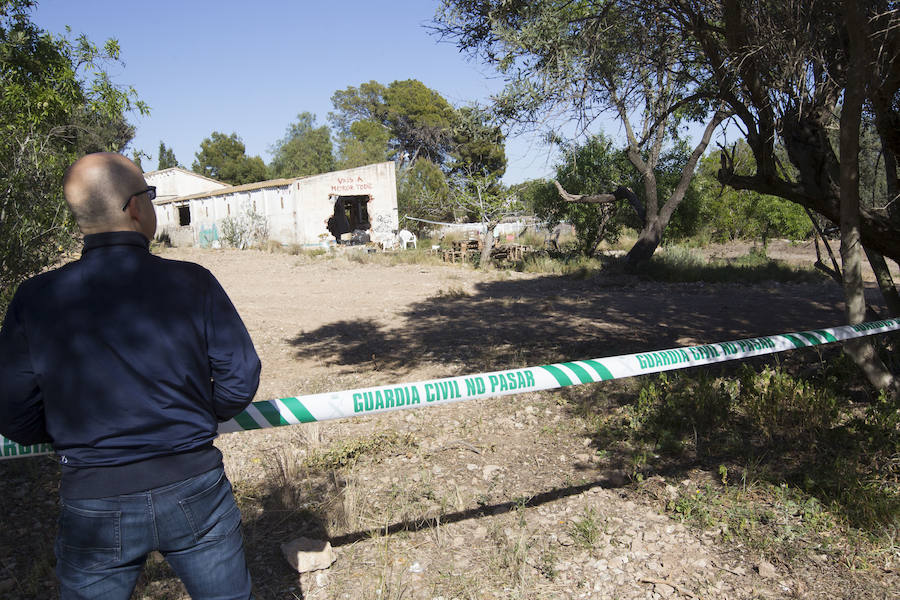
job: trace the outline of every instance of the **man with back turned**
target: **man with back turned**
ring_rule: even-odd
[[[63,184],[65,198],[85,238],[81,259],[23,282],[10,304],[0,334],[0,434],[22,444],[51,443],[61,464],[59,529],[55,549],[62,599],[129,599],[148,553],[160,551],[195,599],[250,599],[251,583],[244,556],[239,512],[218,451],[213,445],[218,423],[236,415],[250,403],[259,383],[260,363],[245,326],[218,281],[200,265],[162,259],[149,253],[149,241],[155,234],[154,188],[147,185],[140,170],[124,156],[102,152],[81,158],[68,169]]]

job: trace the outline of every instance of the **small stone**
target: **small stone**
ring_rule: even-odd
[[[328,576],[327,572],[321,571],[316,574],[315,579],[317,587],[326,587],[328,583]]]
[[[409,568],[409,572],[414,573],[421,573],[425,570],[418,561],[415,561]]]
[[[764,578],[774,578],[778,575],[774,565],[763,559],[761,559],[757,565],[757,570],[760,576]]]
[[[336,558],[332,549],[330,542],[303,537],[300,537],[281,545],[282,552],[285,558],[295,570],[301,573],[325,569],[335,562]]]
[[[501,467],[496,465],[485,465],[482,470],[482,478],[487,481],[493,478],[498,475],[501,470]]]
[[[675,588],[666,584],[658,583],[654,585],[654,591],[658,594],[663,598],[668,598],[672,596],[675,592]]]
[[[560,545],[565,546],[570,546],[574,544],[574,539],[567,533],[563,532],[558,535],[557,539]]]
[[[487,535],[488,531],[486,527],[482,526],[478,526],[474,531],[473,536],[476,539],[484,539]]]
[[[478,465],[471,463],[470,463],[466,465],[467,470],[472,471],[474,471],[478,469]]]

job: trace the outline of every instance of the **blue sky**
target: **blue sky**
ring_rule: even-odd
[[[503,83],[486,67],[458,53],[454,45],[440,42],[424,28],[432,19],[438,4],[435,0],[396,0],[389,2],[192,1],[143,3],[103,0],[40,0],[32,18],[42,29],[61,34],[69,25],[73,35],[84,33],[97,45],[112,37],[120,43],[124,66],[112,65],[109,71],[117,84],[134,87],[151,109],[150,117],[131,116],[138,132],[131,146],[153,156],[144,162],[145,171],[155,168],[160,139],[173,148],[179,162],[190,168],[201,141],[215,131],[238,134],[247,146],[247,153],[270,161],[269,149],[301,111],[316,113],[319,125],[326,123],[333,92],[371,80],[387,84],[395,80],[417,78],[456,106],[476,101],[485,102]],[[509,165],[504,181],[509,184],[550,174],[556,157],[535,135],[510,138],[507,143]]]

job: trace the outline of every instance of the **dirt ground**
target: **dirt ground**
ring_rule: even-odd
[[[659,502],[629,487],[625,465],[611,463],[564,392],[527,394],[364,418],[224,435],[218,441],[244,515],[245,537],[257,598],[357,599],[592,598],[899,598],[900,580],[896,555],[869,570],[857,571],[821,555],[789,563],[774,562],[720,537],[719,532],[692,530],[661,511]],[[257,400],[535,365],[833,326],[844,323],[842,291],[832,281],[798,284],[661,284],[623,275],[578,279],[500,271],[487,272],[443,264],[390,265],[362,260],[223,250],[167,249],[164,257],[199,262],[215,274],[244,318],[264,365]],[[0,597],[41,598],[53,593],[51,544],[55,486],[51,458],[0,462],[5,498],[0,546]],[[300,535],[331,539],[337,561],[328,569],[298,576],[281,556],[280,545]],[[157,557],[151,560],[136,598],[182,598],[184,592]],[[306,478],[304,460],[336,449],[356,459],[349,466]],[[687,465],[658,480],[661,497],[710,475]],[[775,242],[768,248],[771,257],[812,262],[813,248]],[[747,248],[710,248],[718,256],[743,254]],[[589,522],[598,536],[586,543],[578,535]],[[868,296],[877,307],[879,298],[869,275]],[[614,392],[627,395],[635,385],[625,383]],[[603,384],[595,384],[590,394],[604,395]]]

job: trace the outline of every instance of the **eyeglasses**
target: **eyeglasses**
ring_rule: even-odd
[[[149,186],[145,189],[140,191],[133,194],[127,199],[122,208],[123,213],[126,210],[132,198],[146,193],[150,201],[153,201],[156,197],[156,186]]]

